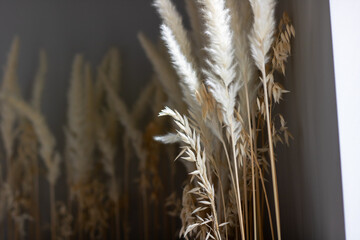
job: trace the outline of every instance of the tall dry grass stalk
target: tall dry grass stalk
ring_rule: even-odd
[[[47,58],[46,53],[44,49],[41,49],[39,55],[39,62],[38,69],[36,73],[32,90],[32,97],[31,101],[32,105],[36,110],[41,111],[41,101],[45,83],[45,79],[47,71]],[[35,150],[36,157],[34,159],[33,165],[34,187],[34,222],[36,226],[36,239],[41,239],[41,224],[39,204],[39,164],[37,156],[36,149]],[[34,128],[30,126],[30,135],[35,135]],[[29,137],[29,139],[33,139],[36,137]]]
[[[50,187],[50,201],[51,223],[51,235],[52,239],[56,239],[56,217],[55,194],[55,185],[60,173],[59,165],[61,160],[59,153],[55,150],[56,144],[55,139],[48,127],[43,116],[20,98],[9,95],[2,94],[2,100],[5,101],[20,114],[27,118],[32,124],[37,137],[40,144],[40,148],[39,153],[42,158],[47,169],[47,179],[49,183]]]
[[[192,30],[188,31],[183,27],[181,15],[177,12],[174,4],[169,0],[155,0],[154,4],[163,20],[161,27],[161,37],[168,49],[169,58],[142,35],[138,37],[150,60],[168,97],[170,106],[160,112],[160,116],[167,115],[174,119],[176,132],[156,137],[157,140],[166,143],[179,143],[182,150],[179,155],[183,160],[191,177],[183,194],[182,225],[181,235],[186,238],[212,239],[264,239],[264,217],[269,216],[268,222],[274,239],[271,210],[274,209],[277,229],[277,238],[281,239],[280,220],[274,149],[276,142],[288,141],[290,136],[284,118],[280,115],[272,116],[273,104],[278,103],[284,93],[288,92],[275,80],[274,71],[285,74],[285,63],[290,53],[290,40],[296,34],[286,14],[283,17],[276,32],[275,25],[275,3],[271,0],[262,1],[258,0],[244,1],[226,0],[207,0],[187,1],[187,8]],[[268,162],[270,162],[275,205],[270,207],[265,183]],[[170,60],[177,77],[167,67]],[[182,95],[181,102],[172,96]],[[266,203],[266,214],[262,207]]]
[[[50,187],[49,195],[50,199],[51,239],[68,239],[76,234],[78,238],[94,239],[106,237],[112,216],[115,216],[116,222],[111,229],[117,239],[121,239],[120,224],[121,195],[119,186],[120,178],[115,172],[119,141],[117,118],[116,114],[107,102],[107,98],[103,81],[102,75],[106,75],[114,88],[119,88],[120,82],[120,60],[118,52],[114,47],[107,53],[98,69],[98,77],[94,83],[92,76],[92,70],[90,64],[83,61],[80,55],[76,56],[73,65],[69,94],[68,123],[65,130],[66,138],[65,156],[68,181],[72,200],[68,206],[56,200],[55,187],[60,175],[60,155],[56,148],[56,141],[47,125],[44,117],[41,113],[41,96],[43,91],[47,66],[45,52],[41,49],[39,57],[39,64],[34,81],[31,99],[31,104],[27,104],[20,94],[16,76],[18,57],[19,42],[17,38],[13,42],[8,58],[1,89],[1,130],[7,162],[6,178],[1,180],[1,213],[1,223],[3,223],[7,214],[7,237],[13,239],[23,239],[27,234],[31,238],[39,239],[43,236],[39,210],[39,178],[41,173],[37,159],[38,154],[42,159],[46,168],[46,177]],[[74,214],[72,210],[74,198],[78,212]],[[110,179],[110,185],[104,184],[104,179]],[[77,220],[76,227],[73,221],[74,216]],[[35,229],[30,222],[34,222]]]
[[[12,180],[11,171],[12,167],[15,142],[16,136],[16,132],[17,116],[15,111],[11,107],[6,104],[2,103],[1,106],[1,121],[0,125],[3,145],[5,154],[6,164],[6,174],[7,184],[9,184],[11,178]],[[10,51],[8,55],[2,82],[1,89],[2,94],[9,92],[18,95],[19,93],[19,89],[17,81],[17,75],[16,73],[18,61],[19,44],[19,40],[16,36],[12,43]],[[12,238],[13,231],[12,220],[10,214],[8,213],[7,221],[9,234]],[[3,205],[8,205],[8,209],[11,210],[13,201],[9,201]],[[9,185],[9,187],[7,193],[8,195],[13,197],[13,191]]]
[[[67,143],[66,153],[68,157],[67,163],[68,175],[68,181],[77,210],[77,222],[76,231],[81,239],[90,237],[91,239],[104,238],[107,233],[107,228],[111,227],[116,239],[121,239],[120,225],[121,207],[120,178],[116,172],[118,153],[117,147],[119,143],[119,127],[116,121],[116,114],[114,110],[107,102],[107,95],[104,84],[105,77],[114,89],[118,89],[120,85],[120,60],[118,50],[112,47],[107,53],[98,67],[95,80],[92,76],[92,69],[89,63],[85,63],[81,55],[77,55],[74,60],[68,98],[68,112]],[[109,213],[107,209],[110,205],[114,213]],[[110,223],[113,215],[115,220],[114,224]]]
[[[1,124],[5,147],[7,154],[7,179],[6,181],[10,188],[13,195],[13,200],[8,203],[11,216],[14,222],[14,238],[25,238],[27,222],[31,221],[35,221],[35,232],[38,240],[41,238],[40,233],[40,224],[38,196],[39,192],[38,188],[39,182],[37,139],[33,126],[27,118],[17,113],[13,107],[5,101],[1,101],[2,111],[2,120]],[[10,51],[2,85],[2,95],[9,95],[19,98],[21,97],[17,82],[17,77],[16,73],[17,69],[19,42],[18,38],[15,38]],[[38,70],[35,79],[32,96],[34,104],[39,111],[40,109],[42,90],[44,83],[46,68],[46,57],[45,52],[41,49],[40,54]],[[8,219],[8,225],[11,226],[11,219]]]

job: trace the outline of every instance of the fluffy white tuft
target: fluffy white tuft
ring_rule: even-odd
[[[251,43],[251,50],[256,66],[261,70],[268,61],[269,59],[267,55],[271,47],[273,40],[273,36],[275,28],[275,0],[248,0],[250,1],[254,16],[253,28],[249,38]]]
[[[177,43],[178,43],[182,53],[183,53],[186,59],[193,64],[194,64],[194,62],[191,51],[191,45],[188,36],[187,32],[184,27],[182,21],[182,19],[180,15],[173,4],[170,0],[154,0],[154,4],[163,20],[164,24],[166,24],[171,30]]]
[[[171,29],[167,25],[163,24],[161,26],[161,35],[168,48],[169,52],[175,68],[182,82],[181,85],[185,100],[190,106],[197,102],[196,94],[199,88],[200,84],[197,74],[196,69],[191,62],[187,60],[186,56],[183,53]]]

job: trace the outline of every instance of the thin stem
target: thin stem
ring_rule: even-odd
[[[264,92],[264,96],[266,112],[266,117],[267,127],[270,155],[271,168],[272,176],[273,188],[274,196],[275,212],[277,228],[277,232],[278,240],[281,240],[281,236],[280,217],[280,211],[279,207],[278,190],[277,181],[276,170],[274,153],[272,135],[270,118],[269,109],[268,95],[267,84],[265,68],[265,63],[262,68],[262,77]]]
[[[214,230],[213,230],[215,234],[216,238],[217,239],[221,240],[221,235],[220,235],[218,222],[216,209],[214,197],[215,196],[211,196],[211,205],[213,213],[214,218],[214,222],[213,226]]]
[[[143,218],[144,222],[143,220],[144,228],[144,239],[147,240],[149,239],[148,232],[148,214],[147,201],[147,197],[146,190],[143,189],[142,191],[143,199],[143,214],[144,220]]]
[[[257,151],[258,153],[257,144],[257,138],[256,129],[258,129],[258,127],[256,123],[256,120],[255,115],[253,110],[251,117],[253,129],[254,145],[254,151],[256,162],[258,162],[257,159]],[[259,205],[257,205],[258,213],[259,230],[260,240],[263,240],[263,212]],[[259,204],[260,204],[261,200],[260,199],[260,195],[261,193],[258,180],[259,180],[259,176],[258,171],[262,171],[262,170],[255,167],[256,173],[256,184],[257,200],[260,201],[256,203]]]
[[[124,144],[124,206],[123,225],[124,239],[127,240],[129,239],[128,212],[130,202],[129,201],[129,182],[130,162],[130,157],[131,159],[129,148],[129,140],[127,136],[125,135],[123,140]]]
[[[116,211],[115,216],[116,220],[115,218],[116,225],[115,223],[116,233],[116,239],[119,240],[120,240],[120,208],[119,199],[117,198],[115,202],[115,211]]]
[[[261,218],[260,213],[261,215],[260,208],[260,198],[259,181],[259,177],[258,171],[259,171],[256,167],[255,169],[255,175],[256,177],[255,181],[256,187],[256,195],[255,193],[256,199],[256,208],[258,209],[257,214],[257,221],[259,228],[258,226],[259,234],[259,239],[262,240],[263,240],[263,230],[261,222]]]
[[[219,179],[220,183],[219,181],[221,195],[223,208],[224,216],[224,222],[227,222],[227,217],[225,204],[225,200],[222,184],[222,182],[219,176]],[[228,232],[227,225],[223,226],[225,227],[225,239],[227,240],[228,238]]]
[[[116,192],[115,193],[114,205],[115,209],[115,236],[116,240],[120,240],[120,211],[119,194],[118,185],[115,176],[113,176],[111,182],[112,180],[112,184],[114,187]]]
[[[55,197],[55,188],[54,184],[50,183],[50,199],[51,217],[51,238],[52,240],[56,240],[56,214]]]
[[[239,197],[240,193],[240,191],[237,195],[238,183],[238,177],[235,184],[235,182],[234,177],[230,161],[230,159],[226,146],[225,141],[224,143],[223,139],[220,139],[221,144],[222,143],[225,153],[229,168],[230,175],[232,184],[233,187],[237,205],[239,222],[241,230],[242,239],[245,239],[244,226],[242,214],[241,202]],[[234,162],[234,166],[236,170],[237,168],[237,161],[235,155],[235,150],[233,145]],[[234,142],[233,138],[233,134],[232,137],[232,142]],[[237,173],[237,169],[235,172]]]
[[[273,227],[271,214],[270,207],[267,194],[265,185],[264,180],[261,169],[258,162],[256,161],[257,168],[259,169],[260,179],[261,181],[264,194],[265,200],[267,207],[269,219],[269,222],[272,236],[272,240],[276,239],[274,237],[274,232]]]
[[[254,164],[254,155],[253,138],[253,134],[251,126],[251,122],[250,107],[248,92],[248,85],[246,80],[245,82],[245,86],[246,104],[247,112],[248,124],[250,139],[251,159],[252,182],[253,202],[253,211],[254,219],[253,217],[254,225],[254,239],[256,240],[257,238],[257,227],[256,220],[257,222],[256,213],[256,200],[254,196],[255,196],[255,183]]]
[[[41,224],[40,221],[39,198],[39,168],[37,159],[35,159],[34,166],[34,199],[35,205],[34,212],[36,231],[36,238],[37,240],[41,240],[41,232],[40,228]]]
[[[176,169],[174,164],[171,164],[170,169],[170,187],[171,193],[175,191],[175,179]],[[172,216],[170,224],[171,222],[170,230],[171,230],[170,234],[172,234],[175,230],[175,218],[173,217]],[[174,148],[172,147],[173,148],[169,148],[169,155],[172,157],[169,159],[175,159],[175,157]]]
[[[246,175],[247,177],[246,168],[247,168],[246,164],[246,159],[244,159],[243,164],[243,180],[244,196],[245,216],[246,234],[246,239],[249,239],[249,232],[248,215],[248,207],[247,200],[248,202],[247,195],[247,182]]]
[[[226,211],[225,200],[223,186],[220,174],[219,169],[215,161],[212,159],[211,161],[214,166],[214,173],[217,177],[219,181],[218,184],[218,188],[220,193],[221,199],[218,200],[223,204],[218,203],[220,204],[218,204],[219,209],[219,213],[221,213],[220,209],[221,205],[222,205],[224,218],[224,222],[227,222],[227,216]],[[228,239],[228,232],[227,225],[225,225],[225,239]]]

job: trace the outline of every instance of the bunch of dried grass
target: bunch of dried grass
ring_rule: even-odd
[[[117,145],[119,145],[119,132],[115,113],[107,102],[107,94],[105,90],[104,79],[109,79],[113,88],[119,88],[120,80],[120,63],[118,50],[113,48],[106,54],[97,70],[97,76],[94,82],[92,75],[92,70],[89,63],[84,63],[82,55],[77,55],[74,60],[73,71],[71,76],[68,100],[68,117],[66,149],[68,182],[70,189],[70,194],[77,210],[76,217],[77,215],[77,234],[80,239],[89,237],[92,239],[104,238],[110,225],[109,221],[114,214],[116,222],[115,225],[120,227],[120,193],[119,178],[116,172],[116,161],[118,157]],[[117,240],[121,237],[120,228],[115,226]]]
[[[8,62],[5,72],[1,96],[2,114],[2,120],[1,125],[3,137],[7,154],[7,183],[10,187],[12,193],[13,199],[10,206],[10,211],[15,223],[14,238],[25,237],[25,221],[31,219],[36,219],[36,234],[40,239],[40,225],[39,210],[37,206],[32,211],[32,205],[38,206],[38,173],[39,175],[37,157],[40,155],[47,169],[47,177],[50,187],[51,233],[54,240],[56,235],[55,185],[59,176],[60,172],[59,166],[60,162],[60,156],[55,149],[56,143],[54,138],[46,124],[45,120],[40,112],[41,97],[46,69],[46,57],[43,51],[40,52],[40,58],[39,69],[35,81],[33,95],[33,106],[29,105],[22,99],[17,84],[16,69],[19,41],[15,38],[9,55]],[[39,142],[40,149],[38,150],[37,142]],[[11,220],[7,222],[11,227]]]
[[[168,49],[170,59],[141,34],[139,38],[158,75],[160,82],[168,96],[169,107],[160,112],[160,116],[167,115],[174,119],[176,132],[155,138],[165,143],[180,143],[182,150],[179,154],[186,164],[190,178],[183,196],[182,225],[181,235],[186,238],[212,239],[264,239],[264,218],[268,214],[271,233],[274,240],[271,211],[265,186],[265,175],[270,164],[274,196],[274,206],[277,230],[277,238],[281,240],[280,218],[276,176],[274,147],[276,142],[285,140],[287,144],[290,136],[284,119],[281,115],[272,116],[273,105],[279,102],[286,91],[279,82],[275,82],[274,71],[279,71],[285,76],[285,63],[290,53],[290,41],[295,35],[295,31],[287,15],[283,16],[276,34],[275,23],[275,2],[271,0],[262,1],[258,0],[208,0],[186,1],[192,31],[188,32],[183,26],[181,16],[170,0],[155,0],[154,4],[163,20],[161,27],[161,37]],[[167,67],[170,61],[177,75]],[[262,204],[266,204],[267,213],[264,212]],[[182,101],[176,96],[182,94]]]
[[[78,239],[103,239],[109,235],[117,239],[129,238],[130,225],[129,221],[130,193],[132,182],[130,178],[130,163],[133,151],[139,160],[139,170],[140,174],[139,189],[143,197],[142,206],[144,214],[144,238],[150,238],[150,227],[157,226],[157,232],[160,225],[161,202],[164,197],[161,178],[158,170],[160,162],[159,144],[153,140],[153,136],[162,132],[163,120],[156,119],[156,115],[163,106],[165,99],[161,89],[152,80],[140,95],[131,112],[127,110],[127,106],[117,95],[120,88],[120,57],[117,49],[113,48],[106,53],[93,78],[91,65],[80,55],[75,56],[71,73],[68,97],[68,108],[67,123],[65,127],[65,146],[64,159],[68,187],[68,200],[67,205],[56,200],[55,187],[60,175],[61,157],[56,146],[56,140],[48,126],[41,110],[41,97],[44,87],[46,71],[46,56],[44,51],[40,51],[39,67],[35,77],[30,105],[21,97],[16,78],[18,43],[16,38],[10,52],[1,92],[1,130],[8,166],[6,181],[0,184],[3,201],[0,209],[2,224],[7,214],[8,238],[24,238],[26,233],[39,240],[42,236],[42,223],[39,212],[39,181],[41,174],[39,167],[38,156],[42,159],[46,169],[46,177],[50,187],[51,239],[66,239],[74,237]],[[143,119],[148,107],[152,107],[150,121],[144,130],[139,126],[144,123]],[[117,170],[123,158],[123,175]],[[155,210],[150,210],[150,204],[155,205]],[[153,104],[149,104],[150,98],[154,99]],[[154,215],[154,223],[149,222]],[[124,149],[119,148],[123,143]]]
[[[129,209],[136,206],[130,199],[132,184],[130,173],[133,156],[138,159],[138,185],[141,198],[139,202],[142,224],[138,223],[135,229],[142,227],[143,239],[170,238],[175,232],[174,220],[167,215],[180,216],[182,224],[179,234],[186,239],[264,239],[265,223],[269,224],[273,240],[275,236],[272,217],[272,210],[276,218],[277,238],[281,239],[280,219],[276,177],[274,146],[279,142],[289,144],[290,134],[283,116],[272,114],[275,104],[279,103],[286,91],[275,78],[280,77],[275,72],[285,75],[285,64],[291,52],[291,40],[296,34],[288,16],[284,14],[276,31],[273,0],[209,0],[185,1],[192,30],[188,31],[182,23],[182,18],[170,0],[155,0],[154,4],[163,20],[161,27],[161,42],[156,46],[140,33],[139,39],[154,67],[156,75],[145,88],[131,110],[118,95],[120,90],[121,63],[118,50],[114,48],[108,50],[95,72],[82,55],[75,55],[70,78],[67,121],[65,129],[65,144],[64,159],[69,195],[67,204],[56,201],[55,188],[60,176],[62,158],[57,147],[56,141],[41,111],[41,97],[44,86],[46,71],[46,55],[42,50],[29,105],[22,97],[17,83],[18,39],[14,40],[5,69],[0,96],[1,118],[0,127],[6,162],[6,178],[0,177],[0,224],[6,221],[8,229],[8,238],[15,239],[23,238],[29,233],[37,239],[41,238],[42,228],[39,210],[39,181],[41,173],[38,158],[43,160],[50,189],[51,239],[83,239],[130,238]],[[170,160],[181,158],[189,175],[186,180],[181,201],[177,196],[175,181],[176,169]],[[274,195],[274,206],[270,206],[265,184],[270,169]],[[173,121],[155,117],[160,110],[160,116],[170,116]],[[165,148],[158,141],[175,144]],[[176,151],[180,146],[181,151],[176,158]],[[152,137],[167,132],[171,132],[162,136]]]

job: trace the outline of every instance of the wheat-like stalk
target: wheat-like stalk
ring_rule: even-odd
[[[248,131],[249,137],[251,156],[250,162],[251,160],[252,191],[254,231],[254,238],[257,239],[257,228],[256,230],[257,221],[255,192],[255,180],[254,163],[256,156],[254,149],[254,133],[251,124],[251,111],[253,107],[253,98],[255,97],[254,90],[255,89],[253,77],[254,73],[254,69],[250,54],[249,47],[248,34],[250,30],[251,23],[250,18],[250,6],[248,1],[242,1],[228,0],[227,3],[231,16],[231,26],[234,32],[234,38],[235,56],[238,63],[237,70],[237,79],[244,87],[239,91],[240,113],[245,123],[245,127]],[[247,207],[245,207],[245,225],[248,230],[248,220]],[[246,179],[246,158],[244,161],[243,174],[244,179]],[[245,190],[245,202],[247,202],[247,193]],[[244,180],[245,185],[246,180]]]
[[[163,20],[165,25],[170,29],[174,37],[174,41],[178,43],[180,50],[184,56],[184,58],[192,64],[196,61],[193,59],[192,50],[187,31],[185,29],[182,23],[182,19],[180,15],[177,11],[175,7],[170,0],[155,0],[154,5],[158,11]]]
[[[4,145],[7,162],[7,169],[10,169],[10,163],[13,152],[13,148],[15,136],[15,126],[17,118],[16,113],[11,107],[6,104],[1,104],[1,121],[0,125],[2,137]],[[3,77],[1,88],[1,94],[10,93],[15,95],[19,95],[19,89],[17,81],[17,75],[16,73],[18,61],[19,43],[19,39],[16,37],[13,41],[11,47],[7,60]]]
[[[101,158],[102,164],[105,172],[110,178],[108,190],[108,194],[114,206],[115,216],[116,229],[115,231],[116,235],[116,239],[120,239],[120,193],[118,181],[119,180],[116,173],[116,142],[117,135],[112,123],[116,114],[115,113],[113,108],[107,107],[108,108],[103,108],[97,112],[96,120],[98,124],[93,127],[96,127],[97,141],[97,145],[102,155]],[[108,76],[109,81],[114,89],[118,89],[120,81],[120,73],[119,69],[120,65],[118,50],[114,48],[109,51],[110,56]],[[99,71],[103,72],[106,70],[100,67],[99,66]],[[105,72],[103,74],[99,76],[105,76]],[[90,80],[87,81],[91,82]]]
[[[241,83],[234,80],[236,75],[233,48],[233,39],[232,32],[230,29],[230,24],[231,18],[229,14],[229,10],[225,8],[225,1],[219,0],[210,1],[210,0],[199,1],[199,3],[203,5],[203,15],[205,23],[205,32],[208,38],[209,45],[205,48],[207,51],[210,59],[206,61],[210,70],[204,70],[206,77],[206,83],[209,87],[210,91],[222,110],[222,119],[227,127],[227,134],[232,145],[231,151],[234,164],[234,178],[232,182],[234,184],[237,200],[238,214],[241,230],[242,238],[245,238],[245,231],[243,225],[241,199],[239,181],[238,164],[237,162],[238,158],[236,148],[236,146],[240,136],[241,123],[235,119],[234,111],[236,102],[236,97],[241,86]]]
[[[67,162],[71,167],[70,172],[71,181],[73,184],[77,184],[85,180],[92,166],[87,157],[85,152],[86,130],[85,125],[86,120],[85,95],[83,86],[84,80],[84,74],[83,59],[81,55],[77,55],[74,60],[68,96],[68,121],[66,129],[66,136]]]
[[[274,17],[275,7],[275,2],[272,0],[258,1],[260,0],[252,0],[250,1],[254,16],[254,21],[251,36],[250,34],[251,50],[255,64],[262,74],[261,79],[263,85],[265,104],[267,128],[270,156],[272,179],[274,195],[275,210],[278,239],[281,239],[280,216],[277,181],[275,161],[273,146],[271,119],[269,109],[268,90],[267,86],[268,86],[269,77],[266,73],[266,64],[269,59],[268,53],[273,42],[273,36],[275,29],[275,21]]]
[[[188,233],[192,231],[197,227],[211,223],[212,223],[212,227],[206,232],[206,238],[221,239],[221,235],[219,231],[219,227],[225,224],[219,224],[217,214],[215,203],[215,194],[214,187],[208,177],[208,172],[206,162],[207,161],[205,151],[201,149],[200,141],[200,137],[191,127],[188,120],[185,116],[181,116],[178,112],[174,111],[169,108],[166,108],[160,112],[159,116],[171,116],[179,128],[178,134],[182,142],[186,144],[186,147],[181,151],[187,155],[182,157],[184,160],[195,163],[196,170],[190,173],[193,179],[195,176],[200,187],[193,188],[185,194],[193,194],[197,196],[197,200],[201,205],[192,212],[192,214],[198,213],[204,211],[210,210],[211,214],[204,218],[197,217],[199,221],[187,226],[183,235],[186,237]]]
[[[51,220],[51,233],[52,239],[56,239],[56,218],[55,195],[55,185],[60,174],[60,166],[61,158],[59,153],[55,149],[56,145],[56,141],[54,137],[49,129],[43,116],[29,105],[25,102],[19,98],[14,96],[2,94],[0,98],[16,110],[20,114],[26,118],[32,123],[40,145],[40,154],[44,162],[47,169],[47,179],[50,185],[50,198]]]
[[[51,185],[55,185],[60,173],[59,168],[60,160],[60,156],[56,150],[56,142],[55,138],[48,127],[44,118],[41,114],[35,110],[23,100],[14,96],[1,94],[1,98],[20,114],[27,118],[33,125],[35,132],[40,143],[40,154],[43,159],[48,171],[47,174],[47,179]]]
[[[37,111],[41,111],[41,101],[45,83],[45,79],[47,71],[47,59],[45,50],[41,49],[39,53],[39,62],[38,69],[36,73],[32,89],[32,95],[31,104]],[[36,225],[36,238],[41,239],[40,219],[39,200],[39,165],[37,157],[33,162],[34,174],[34,198],[35,204],[34,213],[35,217],[34,221]],[[33,128],[31,127],[30,131],[33,135],[35,134]]]

